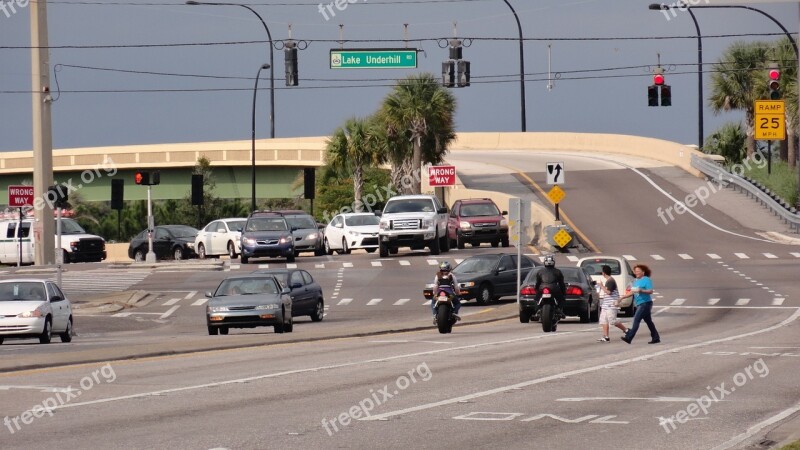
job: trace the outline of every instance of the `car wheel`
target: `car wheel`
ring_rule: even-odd
[[[203,243],[199,243],[197,251],[199,260],[200,259],[205,259],[207,256],[205,247]]]
[[[289,317],[289,322],[284,325],[284,330],[286,333],[290,333],[293,332],[293,318],[291,317]]]
[[[399,251],[399,248],[395,247],[393,247],[389,249],[389,253],[392,255],[396,255]]]
[[[173,251],[173,254],[174,260],[179,261],[183,259],[183,251],[181,247],[175,247]]]
[[[208,334],[211,335],[217,335],[218,333],[218,327],[208,326]]]
[[[458,249],[464,249],[465,247],[465,243],[459,231],[456,231],[456,245]]]
[[[379,245],[379,253],[380,257],[387,257],[389,254],[389,250],[387,246],[385,244],[381,243]]]
[[[442,252],[446,253],[450,251],[450,241],[446,234],[441,238],[440,243],[440,245]]]
[[[331,255],[333,254],[333,250],[330,247],[329,242],[327,238],[325,238],[324,241],[324,251],[327,255]]]
[[[595,307],[592,308],[592,311],[590,317],[590,321],[594,323],[600,322],[599,321],[600,307],[599,300]]]
[[[310,317],[313,322],[319,322],[323,320],[324,316],[324,303],[322,299],[319,299],[315,307],[315,309],[313,313]]]
[[[493,300],[494,296],[492,287],[489,283],[485,283],[480,286],[480,288],[476,298],[477,303],[480,305],[488,304]]]
[[[499,241],[493,241],[492,240],[491,245],[493,248],[497,248],[499,245]]]
[[[284,333],[285,329],[285,324],[284,320],[285,314],[285,310],[282,310],[281,318],[281,322],[278,324],[274,325],[274,333],[279,334],[280,334]]]
[[[292,253],[291,255],[286,258],[286,262],[289,263],[295,263],[296,253]]]
[[[431,241],[429,241],[428,245],[430,252],[431,255],[438,255],[441,253],[440,240],[437,233]]]
[[[345,238],[343,238],[342,241],[342,252],[345,254],[351,254],[351,250],[348,246]]]
[[[137,249],[134,254],[134,261],[137,262],[144,262],[146,258],[144,251],[140,249]]]
[[[71,316],[68,321],[67,327],[65,331],[59,335],[60,337],[61,342],[66,343],[68,343],[72,341],[73,333],[73,320]]]
[[[530,323],[531,313],[526,311],[520,311],[519,314],[519,319],[521,323]]]
[[[39,336],[39,342],[42,344],[48,344],[51,342],[52,336],[51,319],[48,317],[45,322],[43,332]]]
[[[315,248],[314,252],[314,256],[321,256],[325,254],[325,250],[321,247],[317,248]]]
[[[230,328],[222,326],[224,327],[219,327],[219,333],[222,335],[228,335],[229,333],[229,329]]]
[[[507,238],[505,238],[501,240],[501,243],[502,247],[509,247],[509,239]]]
[[[241,263],[244,264],[248,264],[249,260],[250,259],[246,256],[242,255],[241,258]]]
[[[228,242],[227,248],[228,252],[228,256],[232,259],[234,259],[238,256],[236,252],[236,248],[234,243],[232,242]]]
[[[581,311],[579,315],[580,323],[589,323],[591,318],[590,315],[591,315],[588,304],[585,311]]]

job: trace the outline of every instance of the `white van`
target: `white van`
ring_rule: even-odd
[[[101,237],[89,234],[73,219],[62,218],[62,228],[61,245],[64,263],[75,262],[98,262],[106,259],[105,240]],[[0,220],[0,264],[16,264],[19,258],[20,250],[20,237],[22,248],[22,264],[31,264],[34,260],[34,246],[32,233],[33,219],[23,219],[22,223],[18,220]]]

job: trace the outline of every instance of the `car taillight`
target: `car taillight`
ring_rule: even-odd
[[[566,290],[566,295],[581,296],[583,295],[583,291],[580,287],[574,286],[568,286]]]
[[[520,291],[520,295],[536,296],[536,290],[531,286],[523,286]]]
[[[546,287],[543,290],[543,294],[550,294],[550,289]]]

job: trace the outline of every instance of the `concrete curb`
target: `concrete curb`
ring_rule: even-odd
[[[150,295],[147,291],[124,291],[122,292],[98,298],[90,298],[83,301],[74,302],[73,307],[76,316],[99,314],[114,312],[138,306],[143,306],[147,303],[141,301]]]

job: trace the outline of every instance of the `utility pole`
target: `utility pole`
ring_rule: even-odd
[[[53,171],[51,113],[52,98],[49,91],[49,50],[46,7],[46,0],[40,0],[29,4],[30,12],[32,80],[32,130],[34,195],[45,200],[48,189],[53,183]],[[35,247],[35,256],[34,263],[38,265],[54,263],[55,228],[52,205],[45,201],[39,201],[41,207],[35,208],[35,222],[33,227]]]

